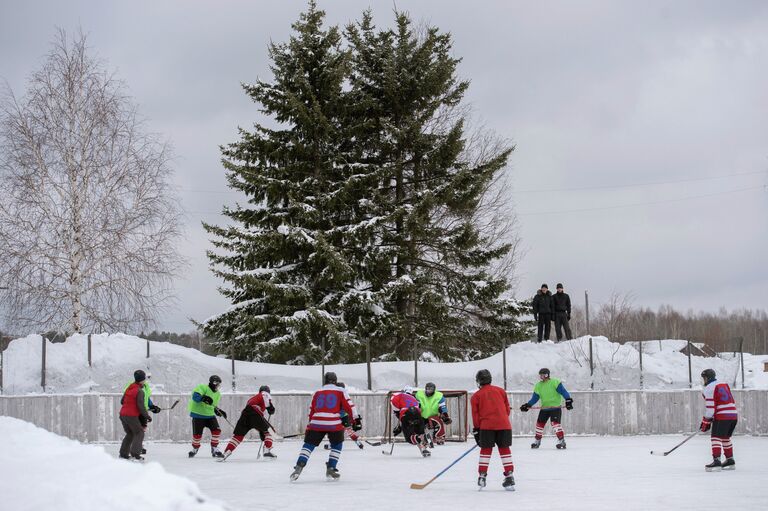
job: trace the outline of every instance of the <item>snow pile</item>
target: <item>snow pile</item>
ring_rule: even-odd
[[[231,390],[231,360],[208,356],[197,350],[163,342],[150,342],[150,358],[146,358],[147,340],[123,334],[92,335],[92,368],[87,363],[87,335],[73,335],[65,343],[47,343],[46,392],[69,393],[102,392],[121,392],[136,368],[147,369],[153,374],[150,382],[155,392],[186,393],[213,374],[219,374],[225,382],[224,389]],[[506,352],[507,380],[509,390],[529,390],[536,381],[539,368],[548,366],[553,376],[564,380],[570,390],[609,389],[640,389],[639,349],[637,343],[618,344],[603,337],[594,337],[592,343],[594,375],[590,377],[589,338],[581,337],[567,342],[519,343],[509,346]],[[253,392],[262,384],[269,384],[273,391],[307,391],[316,389],[321,380],[321,368],[317,366],[293,366],[235,361],[236,391]],[[686,344],[684,340],[647,341],[643,345],[643,389],[688,389],[688,358],[680,351]],[[12,341],[4,353],[4,392],[8,394],[41,393],[41,336],[33,335]],[[503,356],[499,353],[487,359],[457,363],[420,362],[418,366],[419,382],[435,381],[441,389],[475,389],[474,375],[481,368],[491,369],[495,383],[503,384]],[[414,363],[402,361],[373,363],[371,370],[374,390],[392,390],[413,382]],[[704,368],[713,367],[722,381],[742,383],[738,357],[725,354],[719,357],[692,357],[693,387],[700,386],[699,375]],[[352,390],[367,389],[367,373],[365,364],[327,365],[325,370],[334,370]],[[768,357],[745,354],[745,387],[750,388],[768,388],[768,373],[763,373],[763,363]]]
[[[105,452],[104,447],[84,445],[49,432],[21,420],[0,416],[0,437],[9,445],[22,449],[0,449],[0,467],[4,467],[0,481],[3,508],[18,511],[32,510],[83,511],[93,510],[128,511],[224,511],[227,507],[210,501],[201,493],[196,484],[184,478],[170,474],[158,463],[139,464],[116,459]]]

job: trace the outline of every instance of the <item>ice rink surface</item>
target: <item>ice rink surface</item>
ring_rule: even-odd
[[[391,458],[380,451],[387,446],[358,448],[350,441],[345,442],[340,464],[341,479],[336,482],[325,481],[325,462],[329,453],[321,445],[313,454],[300,479],[292,484],[288,479],[302,443],[293,441],[277,442],[273,450],[279,457],[273,461],[257,460],[258,442],[245,441],[226,462],[217,462],[211,457],[209,445],[204,443],[196,459],[187,458],[188,444],[148,443],[147,461],[160,462],[169,472],[187,477],[198,484],[204,493],[238,510],[379,510],[408,509],[425,510],[506,509],[531,510],[740,510],[765,509],[768,501],[768,438],[734,437],[735,471],[706,473],[703,466],[711,461],[709,438],[702,435],[693,439],[666,457],[649,455],[651,450],[667,451],[685,437],[679,436],[596,437],[570,437],[567,450],[555,450],[553,437],[546,435],[539,450],[530,449],[530,438],[515,438],[512,446],[515,465],[516,492],[502,490],[501,467],[496,450],[489,470],[488,487],[479,493],[476,487],[478,448],[424,490],[410,490],[410,482],[424,483],[470,447],[472,443],[437,446],[431,458],[423,459],[413,445],[396,444]],[[117,445],[105,445],[108,452],[116,456]]]

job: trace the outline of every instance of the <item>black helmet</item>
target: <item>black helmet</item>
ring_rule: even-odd
[[[134,373],[134,379],[136,383],[138,383],[146,380],[146,373],[142,370],[136,370]]]
[[[492,377],[490,371],[486,369],[481,369],[483,370],[478,371],[476,375],[476,383],[480,386],[486,385],[492,383]]]
[[[547,368],[541,368],[538,374],[541,375],[546,375],[547,378],[551,377],[550,376],[550,370]]]
[[[259,392],[264,392],[271,393],[270,387],[266,385],[262,385],[259,389]]]
[[[217,375],[211,375],[209,379],[209,386],[214,392],[217,388],[222,382],[221,378]]]
[[[425,386],[425,393],[426,395],[431,397],[436,391],[436,385],[432,382],[428,382]]]
[[[326,372],[324,376],[324,384],[336,384],[337,382],[337,375],[333,372]]]
[[[338,387],[345,388],[345,383],[341,382],[337,382],[336,384]]]
[[[716,380],[716,374],[714,370],[710,368],[711,369],[706,369],[702,371],[701,376],[702,378],[705,382],[705,384],[708,384],[715,380]]]

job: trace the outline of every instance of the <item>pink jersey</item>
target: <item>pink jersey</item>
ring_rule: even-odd
[[[416,397],[406,393],[401,392],[393,395],[391,399],[391,403],[393,411],[398,413],[398,417],[401,419],[409,407],[415,407],[420,409],[420,404]]]
[[[264,391],[255,395],[248,400],[247,405],[264,417],[267,407],[271,406],[271,396],[268,392]]]
[[[341,418],[341,411],[346,412],[350,418],[355,418],[358,414],[356,409],[345,389],[332,384],[326,384],[313,395],[310,408],[308,430],[319,431],[342,431],[346,428],[342,425]]]
[[[704,417],[711,418],[715,420],[738,420],[738,415],[734,399],[730,388],[727,383],[722,383],[715,380],[705,386],[702,393],[706,403],[706,409]]]

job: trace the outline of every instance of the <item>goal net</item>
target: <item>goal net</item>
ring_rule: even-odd
[[[464,390],[440,390],[445,398],[448,410],[452,423],[445,425],[446,432],[445,441],[464,442],[467,440],[469,426],[468,417],[468,392]],[[389,443],[392,439],[392,431],[397,424],[393,411],[391,403],[391,397],[401,391],[389,391],[386,397],[386,410],[385,431],[382,438]]]

